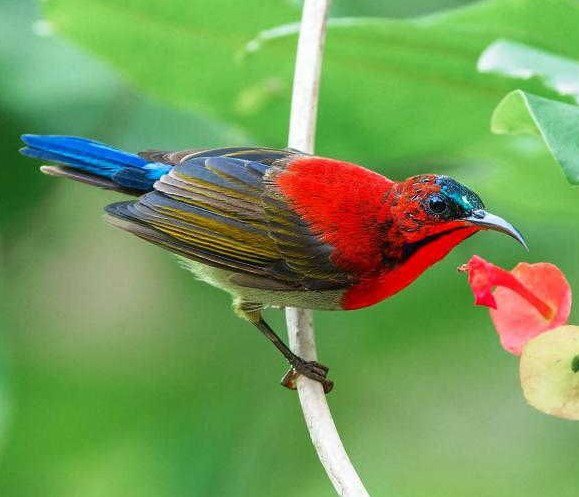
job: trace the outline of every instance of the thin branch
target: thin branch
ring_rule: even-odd
[[[330,0],[305,0],[303,10],[295,66],[288,146],[309,153],[313,153],[314,147],[320,77],[327,19]],[[369,497],[344,448],[334,422],[322,387],[319,383],[304,377],[298,377],[297,388],[302,409],[309,433],[319,458],[338,495],[345,497]],[[317,360],[312,311],[303,309],[287,308],[286,315],[290,347],[297,354],[307,360]]]

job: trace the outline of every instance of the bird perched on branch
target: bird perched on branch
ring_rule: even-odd
[[[235,312],[256,326],[286,358],[292,368],[281,383],[293,388],[297,374],[301,374],[320,382],[327,393],[334,384],[326,377],[328,369],[319,363],[306,361],[294,354],[262,318],[262,309],[267,306],[335,310],[351,310],[373,305],[402,290],[464,240],[480,230],[489,229],[506,233],[525,245],[521,234],[505,220],[486,211],[480,197],[450,177],[431,174],[419,175],[397,182],[355,164],[304,154],[294,150],[240,147],[170,152],[148,151],[134,155],[88,139],[63,136],[23,135],[24,155],[55,164],[40,167],[44,173],[127,194],[136,198],[106,206],[107,219],[111,224],[177,254],[197,277],[232,294]]]

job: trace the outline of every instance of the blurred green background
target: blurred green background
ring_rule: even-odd
[[[131,150],[260,143],[248,125],[166,104],[138,91],[106,63],[52,32],[32,0],[0,0],[0,148],[2,184],[0,199],[1,286],[0,343],[0,496],[5,497],[326,496],[334,495],[308,439],[295,395],[276,384],[286,367],[258,332],[229,312],[229,296],[196,281],[166,253],[103,224],[101,207],[118,199],[119,195],[41,176],[33,162],[17,155],[22,132],[75,134],[93,137]],[[479,131],[495,141],[492,156],[479,140],[450,155],[443,152],[400,157],[397,162],[365,163],[397,178],[428,170],[452,174],[482,193],[490,208],[513,222],[526,234],[532,251],[526,255],[508,239],[488,232],[469,240],[407,290],[374,308],[350,313],[316,313],[320,355],[337,386],[328,400],[350,455],[373,496],[428,497],[576,497],[579,485],[577,425],[543,415],[524,404],[519,385],[516,360],[501,349],[485,310],[473,307],[470,290],[455,268],[475,253],[509,268],[521,260],[554,262],[564,270],[576,291],[579,279],[577,197],[547,154],[533,141],[492,138],[487,126]],[[335,1],[334,16],[409,16],[461,4],[454,0]],[[362,154],[366,137],[364,116],[359,116],[359,130],[342,131],[336,149],[354,152],[347,159],[365,161],[382,153],[377,148]],[[332,156],[332,127],[321,129],[323,152]],[[416,128],[415,141],[428,140],[428,122]],[[283,325],[282,314],[271,310],[268,317],[279,330]],[[406,146],[384,135],[384,151]],[[284,135],[268,145],[283,145]],[[382,118],[396,123],[396,113]],[[252,23],[250,13],[238,22]],[[285,22],[272,19],[270,27]]]

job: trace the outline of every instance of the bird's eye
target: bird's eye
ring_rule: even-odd
[[[428,207],[431,212],[438,215],[444,214],[449,208],[448,204],[442,196],[438,195],[432,195],[428,201]]]

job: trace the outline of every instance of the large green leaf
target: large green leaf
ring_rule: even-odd
[[[50,187],[57,185],[38,172],[36,163],[19,155],[17,150],[23,145],[18,136],[23,133],[56,133],[86,135],[135,150],[147,147],[183,147],[197,145],[217,145],[225,140],[234,143],[244,142],[247,138],[232,129],[184,112],[171,110],[132,93],[109,66],[97,62],[75,47],[58,38],[32,35],[33,31],[46,34],[46,26],[33,20],[40,18],[33,0],[4,0],[0,5],[0,73],[0,154],[3,166],[0,170],[0,183],[6,185],[0,197],[0,252],[18,242],[17,234],[30,228],[22,220],[41,202]],[[63,70],[66,64],[75,70]]]
[[[540,78],[544,83],[562,96],[570,96],[579,102],[579,62],[555,55],[526,45],[505,40],[498,40],[485,50],[478,61],[478,69],[482,72],[498,74],[524,80],[534,77]]]
[[[497,100],[515,87],[512,79],[477,73],[476,62],[483,49],[498,38],[507,38],[570,57],[579,57],[579,30],[575,29],[579,3],[572,0],[490,0],[457,11],[411,20],[361,19],[335,19],[330,26],[322,91],[318,147],[319,152],[377,163],[450,154],[489,137],[486,124]],[[242,126],[260,142],[278,146],[285,143],[296,27],[290,25],[299,19],[299,2],[247,0],[240,2],[233,0],[183,0],[168,2],[161,0],[47,0],[46,13],[54,28],[112,63],[138,87],[177,106],[199,109]],[[276,31],[250,54],[244,48],[269,28],[290,23],[288,28]],[[549,94],[538,81],[528,81],[523,88],[542,94]]]
[[[579,185],[579,107],[516,90],[508,94],[498,105],[493,115],[491,125],[492,131],[498,134],[532,134],[540,136],[555,160],[561,165],[569,182]]]
[[[517,90],[508,94],[500,103],[495,110],[492,117],[492,131],[498,134],[532,134],[540,136],[554,159],[562,166],[568,180],[572,183],[579,183],[579,107]],[[479,59],[478,65],[479,71],[498,74],[524,81],[535,77],[563,97],[571,97],[579,102],[579,62],[525,45],[505,40],[498,40],[486,49]]]

